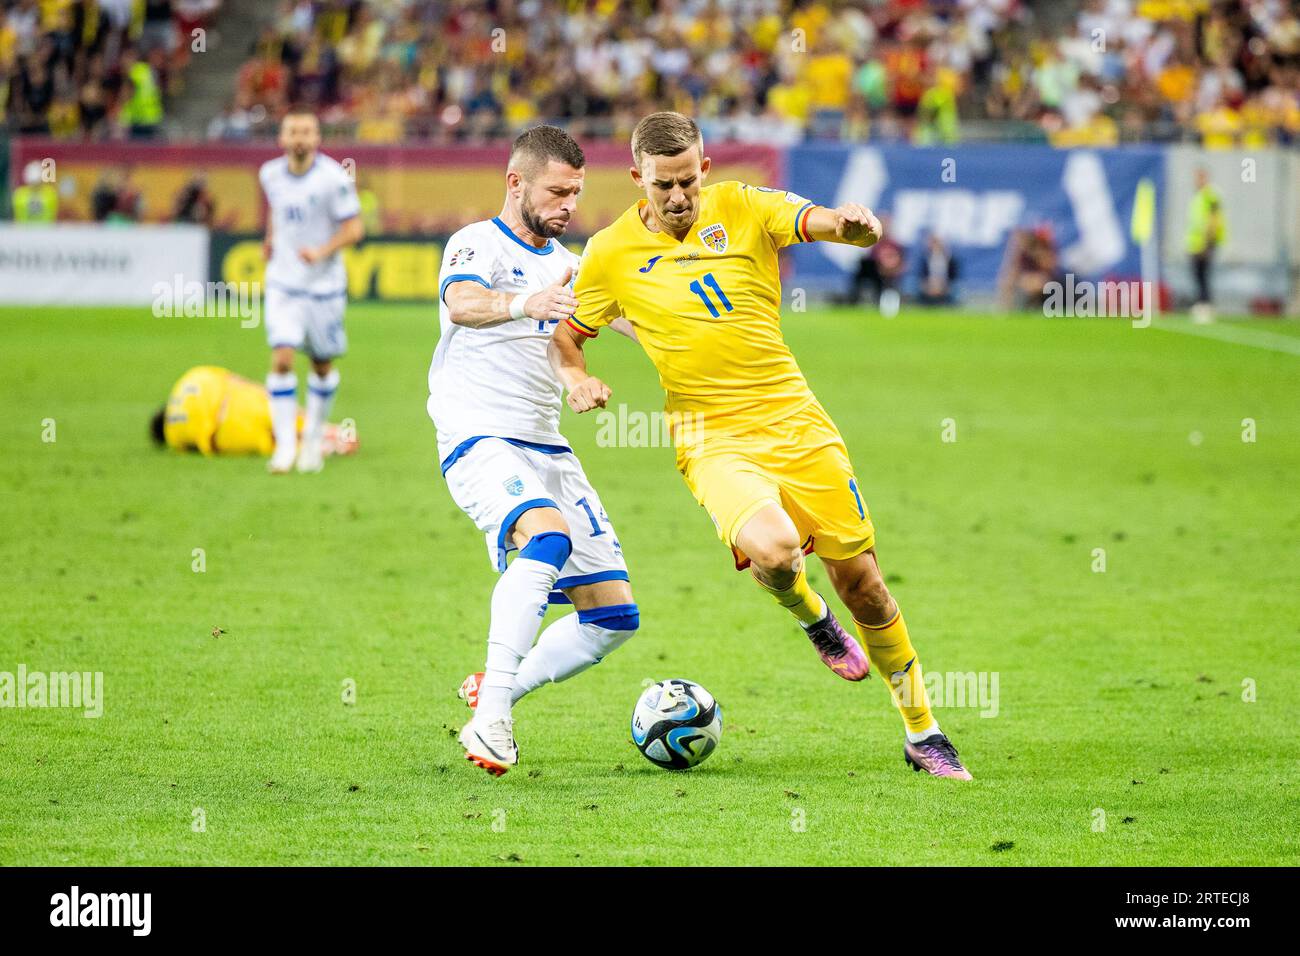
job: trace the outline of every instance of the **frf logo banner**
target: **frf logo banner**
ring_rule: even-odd
[[[1139,250],[1131,238],[1129,229],[1138,182],[1145,177],[1155,184],[1158,210],[1163,208],[1164,152],[1158,146],[1100,150],[1059,150],[1044,146],[979,146],[927,148],[900,146],[858,147],[828,144],[797,147],[789,150],[787,185],[825,205],[860,202],[889,219],[886,233],[904,247],[908,266],[904,291],[913,291],[927,236],[936,232],[955,254],[960,266],[960,283],[966,291],[993,292],[1008,240],[1015,229],[1049,228],[1058,253],[1060,270],[1083,278],[1136,277],[1140,274]],[[818,243],[792,249],[798,284],[841,288],[858,265],[860,252],[852,247]]]

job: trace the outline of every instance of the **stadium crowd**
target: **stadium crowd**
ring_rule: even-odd
[[[63,138],[102,139],[123,136],[148,139],[161,133],[166,98],[179,92],[181,75],[191,52],[193,31],[210,23],[220,10],[222,0],[0,0],[0,119],[14,132]]]
[[[506,134],[532,121],[560,120],[582,135],[625,136],[638,117],[655,108],[673,107],[702,118],[710,136],[785,144],[808,136],[908,140],[921,144],[956,141],[970,121],[1001,120],[1021,124],[1023,134],[1060,143],[1104,145],[1129,139],[1202,140],[1208,147],[1293,142],[1300,136],[1300,13],[1286,0],[1092,0],[1067,5],[1008,0],[637,0],[502,0],[495,2],[285,0],[239,75],[231,109],[211,127],[214,137],[257,133],[256,116],[275,117],[292,100],[317,105],[329,122],[366,141],[391,142],[407,138],[475,138]]]
[[[944,143],[996,131],[1066,145],[1105,145],[1129,140],[1198,141],[1209,147],[1253,146],[1300,141],[1300,12],[1292,0],[1085,0],[1063,4],[1014,0],[308,0],[281,0],[235,79],[228,106],[206,130],[210,139],[267,136],[290,102],[316,106],[332,132],[370,142],[477,139],[505,135],[535,120],[561,121],[579,135],[623,137],[645,112],[669,106],[699,116],[710,137],[782,144],[813,137]],[[190,47],[182,38],[220,14],[221,0],[0,0],[0,110],[15,131],[67,137],[154,136],[163,122],[166,98],[177,92]]]

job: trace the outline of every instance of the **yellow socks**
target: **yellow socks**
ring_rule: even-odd
[[[755,574],[755,580],[776,599],[779,604],[789,610],[805,627],[814,624],[823,618],[827,610],[825,603],[810,586],[805,570],[801,567],[793,585],[785,590],[777,590],[765,585]]]
[[[875,671],[887,680],[896,706],[900,709],[908,731],[916,733],[926,730],[935,724],[924,685],[921,666],[909,638],[908,631],[900,610],[889,621],[881,625],[870,626],[854,621]]]

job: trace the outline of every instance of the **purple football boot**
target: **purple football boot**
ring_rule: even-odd
[[[827,614],[823,620],[806,628],[807,636],[816,648],[823,662],[840,677],[850,681],[859,681],[869,676],[870,661],[856,640],[842,628],[827,604]]]
[[[944,734],[937,732],[916,743],[906,740],[904,746],[905,762],[918,772],[923,770],[933,776],[969,780],[974,779],[958,759],[957,750]]]

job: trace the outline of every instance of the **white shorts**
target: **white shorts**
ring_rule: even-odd
[[[343,325],[346,294],[342,292],[335,295],[323,296],[302,292],[293,292],[277,287],[268,287],[265,298],[264,317],[269,345],[273,348],[288,347],[304,351],[314,360],[326,360],[339,357],[346,352],[347,340]]]
[[[556,507],[568,526],[573,549],[556,582],[557,589],[610,580],[630,580],[617,535],[576,456],[571,452],[549,452],[519,446],[499,438],[480,438],[467,448],[462,444],[444,465],[444,476],[454,500],[484,534],[490,562],[499,573],[506,569],[508,552],[516,550],[507,532],[521,514],[534,507]]]

